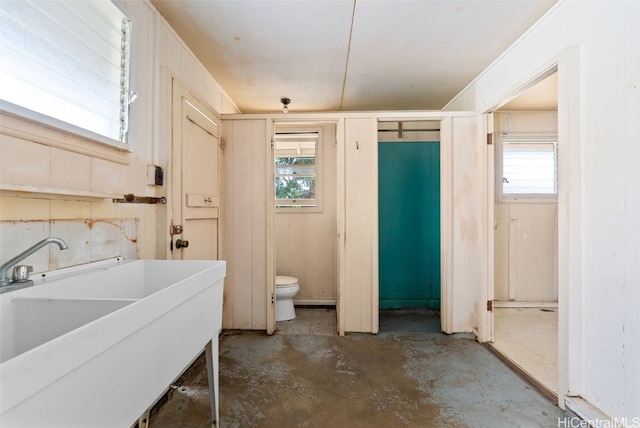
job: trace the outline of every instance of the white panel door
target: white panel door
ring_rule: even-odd
[[[219,119],[213,112],[195,98],[178,83],[174,81],[173,94],[173,115],[174,135],[172,149],[173,171],[172,177],[173,201],[172,224],[183,228],[172,228],[172,259],[215,260],[220,259],[220,168]]]

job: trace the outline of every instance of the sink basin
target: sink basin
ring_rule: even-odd
[[[226,266],[224,261],[124,260],[120,258],[33,276],[34,285],[0,294],[0,426],[124,426],[132,426],[204,349],[207,353],[212,401],[213,419],[217,421],[217,350],[222,318],[222,292]]]
[[[12,331],[2,334],[1,346],[2,354],[1,362],[3,362],[104,316],[136,301],[137,300],[109,300],[22,298],[17,297],[12,299],[8,310],[1,310],[2,328],[13,326]]]

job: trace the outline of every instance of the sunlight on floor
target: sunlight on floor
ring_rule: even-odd
[[[557,378],[558,376],[557,363],[558,347],[557,308],[495,308],[494,335],[495,340],[492,345],[495,349],[554,393],[557,394],[558,390]]]

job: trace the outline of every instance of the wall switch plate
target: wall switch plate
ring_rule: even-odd
[[[156,165],[147,165],[147,185],[163,185],[163,171],[161,167]]]

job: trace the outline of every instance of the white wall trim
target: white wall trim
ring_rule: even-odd
[[[558,302],[536,302],[514,301],[493,301],[493,308],[558,308]]]
[[[536,31],[538,27],[544,23],[547,19],[555,13],[555,12],[565,0],[560,0],[551,7],[548,11],[504,51],[488,66],[467,85],[450,100],[441,110],[448,110],[451,106],[455,105],[460,97],[468,94],[471,88],[474,88],[479,81],[494,67],[494,65],[502,61],[505,57],[509,56],[514,49],[519,45],[521,41],[529,37],[530,34]],[[488,107],[484,109],[478,108],[477,110],[482,112],[489,111]],[[510,94],[514,93],[516,88],[512,89],[505,94]],[[525,79],[526,82],[530,82],[533,79]],[[509,99],[506,99],[501,105],[509,101]],[[522,90],[527,89],[524,86]]]
[[[561,52],[558,58],[558,112],[559,182],[564,184],[559,187],[558,200],[558,340],[559,406],[564,407],[565,397],[572,395],[581,395],[582,387],[584,342],[583,323],[582,269],[585,257],[582,244],[583,228],[583,203],[582,198],[583,174],[583,142],[581,113],[581,72],[579,47],[570,47]]]
[[[324,300],[318,299],[295,299],[293,300],[295,305],[306,306],[336,306],[338,300],[334,299],[328,299]]]
[[[273,120],[266,121],[266,129],[265,142],[271,141],[271,145],[264,144],[269,147],[266,159],[267,163],[266,167],[267,175],[265,182],[266,199],[268,205],[266,211],[266,240],[267,244],[266,249],[266,263],[267,277],[266,282],[267,288],[266,293],[267,297],[266,302],[266,331],[268,335],[272,335],[276,329],[275,301],[276,285],[275,287],[276,265],[275,230],[276,226],[275,219],[276,212],[275,201],[275,192],[273,183],[275,179],[273,138],[275,125]]]
[[[453,192],[452,188],[453,180],[452,168],[453,160],[453,154],[452,133],[453,121],[451,117],[446,117],[442,119],[440,127],[440,158],[441,180],[440,186],[441,220],[440,228],[441,232],[441,317],[441,330],[448,334],[453,333],[453,313],[452,309],[453,299],[453,224],[452,220],[453,212]]]
[[[571,424],[567,424],[567,426],[586,426],[590,427],[617,426],[631,426],[626,424],[633,421],[628,420],[622,423],[614,424],[616,420],[603,412],[582,398],[577,396],[569,396],[565,398],[564,403],[567,409],[572,412],[586,423],[581,425]],[[620,422],[621,418],[616,421]]]

